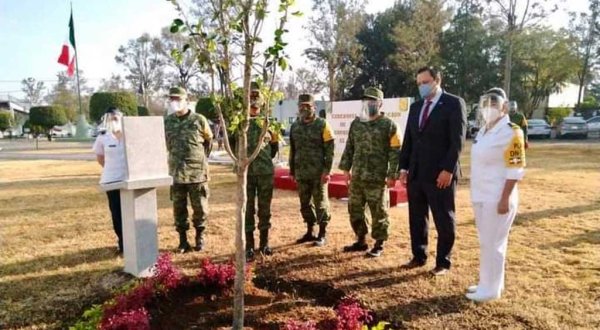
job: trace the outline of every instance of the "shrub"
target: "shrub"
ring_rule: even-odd
[[[106,111],[108,107],[116,107],[122,111],[124,115],[131,116],[138,116],[138,110],[137,101],[135,95],[129,92],[99,92],[92,95],[89,108],[90,114],[90,119],[95,122],[99,121],[102,116]]]
[[[130,310],[111,317],[99,327],[102,330],[150,330],[150,319],[148,311],[144,308],[140,308],[138,309]]]
[[[14,124],[13,118],[11,113],[7,112],[0,112],[0,132],[3,132],[11,128]]]
[[[226,264],[215,264],[209,259],[202,259],[201,264],[200,271],[197,277],[198,282],[207,288],[207,291],[216,291],[218,292],[230,289],[234,283],[235,273],[235,266],[231,262]]]
[[[548,121],[549,122],[551,126],[559,125],[565,117],[569,116],[570,112],[571,114],[571,109],[567,108],[550,108],[552,109],[548,109],[547,113]]]
[[[149,116],[150,114],[148,108],[147,108],[143,106],[138,106],[137,109],[137,115],[140,116]]]
[[[39,127],[47,133],[51,128],[57,125],[63,125],[67,123],[67,118],[64,109],[60,107],[56,106],[40,106],[38,107],[32,107],[30,110],[30,116],[29,123],[32,127],[35,126]]]
[[[196,102],[195,112],[201,114],[207,118],[209,120],[213,121],[217,121],[218,116],[214,105],[210,97],[204,97],[206,98],[202,98],[198,99],[197,104]]]
[[[351,297],[345,297],[336,308],[337,318],[337,323],[336,330],[361,330],[363,324],[371,322],[372,318],[368,310],[362,307],[359,302],[355,299]]]

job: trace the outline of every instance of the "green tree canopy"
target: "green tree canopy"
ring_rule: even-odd
[[[32,107],[30,110],[30,125],[35,126],[39,126],[47,132],[53,127],[58,125],[62,125],[66,124],[68,120],[65,112],[64,108],[57,106],[40,106],[38,107]]]
[[[94,121],[98,121],[109,107],[115,107],[121,110],[124,115],[133,116],[138,116],[138,110],[137,101],[134,94],[127,92],[116,92],[108,93],[102,92],[93,94],[90,101],[90,119]]]
[[[0,132],[3,132],[11,128],[14,124],[13,118],[11,113],[9,112],[0,112]]]

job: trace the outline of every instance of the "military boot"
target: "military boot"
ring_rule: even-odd
[[[384,242],[383,240],[377,240],[373,248],[368,252],[367,251],[367,256],[377,258],[375,257],[380,257],[383,252],[383,248]]]
[[[265,230],[261,230],[260,233],[259,250],[263,255],[268,256],[272,255],[272,251],[270,247],[268,246],[268,242],[269,230],[267,229]]]
[[[181,253],[186,253],[190,251],[191,249],[191,247],[187,239],[187,235],[186,231],[182,231],[180,232],[179,233],[179,245],[177,249],[178,252]]]
[[[346,245],[343,249],[344,252],[350,252],[365,251],[368,249],[368,245],[366,242],[366,236],[362,235],[364,236],[359,236],[357,241],[351,245],[347,246]]]
[[[252,231],[251,232],[247,232],[245,233],[246,237],[246,249],[245,247],[246,253],[246,260],[249,261],[253,261],[255,256],[255,250],[254,252],[255,246],[254,235]]]
[[[317,239],[314,244],[316,246],[321,247],[325,245],[327,241],[326,238],[326,231],[327,223],[323,223],[319,224],[319,231]]]
[[[310,223],[307,223],[307,232],[301,238],[296,241],[297,244],[300,244],[308,242],[316,241],[318,237],[314,236],[314,224]]]
[[[196,228],[195,241],[195,245],[194,250],[197,251],[202,251],[204,246],[203,233],[204,229],[202,228]]]

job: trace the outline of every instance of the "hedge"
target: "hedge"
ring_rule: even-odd
[[[99,121],[109,107],[115,107],[122,111],[125,116],[138,116],[138,111],[137,100],[134,94],[127,92],[99,92],[92,95],[89,107],[90,115],[90,119],[95,122]]]

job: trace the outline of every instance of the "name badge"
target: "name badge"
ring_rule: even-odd
[[[111,144],[113,145],[108,145],[109,148],[115,148],[118,146],[115,144]]]

